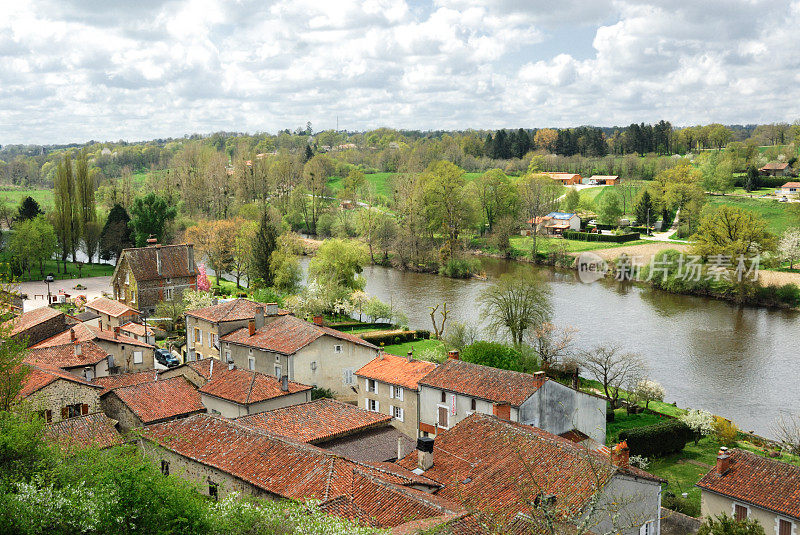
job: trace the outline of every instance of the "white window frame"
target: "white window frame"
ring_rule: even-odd
[[[751,514],[751,510],[749,506],[745,504],[737,502],[732,502],[731,509],[731,517],[735,519],[736,517],[736,507],[737,505],[744,508],[747,511],[745,519],[749,519]]]
[[[366,398],[366,410],[370,411],[371,412],[380,412],[380,404],[378,400],[371,398]],[[373,402],[375,404],[375,408],[374,409],[370,406]]]
[[[209,341],[210,347],[219,349],[218,340],[218,335],[215,333],[209,333]]]
[[[281,378],[282,376],[282,367],[279,365],[275,365],[275,375],[277,378]]]
[[[195,327],[195,343],[200,346],[202,346],[203,334],[202,330],[198,329],[200,328]]]
[[[135,364],[139,364],[143,363],[143,351],[139,350],[134,350],[133,353],[133,363]]]
[[[231,351],[229,347],[226,347],[225,351],[224,352],[225,360],[226,362],[230,362],[232,360],[231,355]]]
[[[343,349],[341,344],[338,344],[334,345],[334,353],[341,353]]]
[[[399,401],[403,401],[404,395],[404,391],[403,387],[394,385],[390,385],[390,398],[395,399]]]
[[[354,377],[355,377],[353,368],[343,368],[343,375],[344,383],[348,385],[354,384]],[[312,362],[312,370],[316,369],[313,366],[315,362]]]
[[[648,520],[640,527],[639,531],[639,535],[655,535],[656,524],[656,520]]]
[[[165,287],[164,290],[164,300],[170,300],[170,302],[173,298],[173,289],[171,288]]]
[[[798,533],[797,526],[798,528],[798,523],[791,519],[786,517],[776,516],[775,523],[775,535],[780,535],[780,521],[784,521],[790,523],[790,535],[797,535]]]
[[[367,378],[366,381],[366,391],[368,392],[377,394],[377,380]]]
[[[390,405],[390,415],[395,419],[401,422],[405,421],[404,420],[404,410],[403,408],[398,406]],[[399,417],[395,412],[395,411],[399,411]]]
[[[436,427],[442,429],[446,430],[450,428],[449,424],[450,416],[450,406],[443,404],[439,403],[437,404],[436,419]],[[439,408],[445,408],[447,413],[448,417],[447,425],[445,426],[440,425],[439,418]]]

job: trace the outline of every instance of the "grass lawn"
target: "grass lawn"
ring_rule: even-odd
[[[408,342],[400,344],[388,345],[383,348],[387,353],[400,356],[406,356],[408,352],[413,349],[414,353],[416,354],[422,350],[436,348],[440,347],[443,343],[441,340],[429,339],[427,340],[417,340],[412,342]]]
[[[782,234],[788,227],[797,225],[798,221],[798,217],[794,215],[790,209],[793,203],[781,203],[776,200],[764,199],[755,199],[727,196],[707,196],[707,201],[709,205],[721,205],[725,204],[752,211],[759,214],[767,221],[769,230],[776,235]]]
[[[398,173],[381,172],[379,173],[371,173],[365,175],[365,179],[373,186],[376,193],[382,195],[389,197],[391,192],[390,185],[390,178]],[[331,177],[328,182],[328,186],[335,192],[342,190],[342,177]]]
[[[607,437],[605,442],[609,445],[613,445],[619,442],[618,437],[620,431],[628,429],[642,427],[655,424],[662,421],[667,418],[646,410],[642,413],[628,415],[625,409],[618,409],[613,412],[615,412],[615,422],[607,422],[606,429]]]
[[[557,238],[546,238],[540,237],[536,240],[541,243],[539,251],[549,250],[553,250],[565,244],[567,253],[588,251],[649,243],[647,240],[639,240],[623,243],[601,242],[590,242],[578,240],[569,240]],[[526,236],[515,236],[510,238],[510,242],[513,249],[525,255],[530,255],[533,238]]]
[[[48,189],[15,189],[11,190],[0,190],[0,200],[7,200],[17,208],[26,197],[30,196],[39,203],[40,207],[45,210],[53,207],[53,191]]]
[[[769,194],[773,194],[777,188],[769,188],[765,187],[759,188],[750,192],[747,191],[743,188],[738,187],[733,189],[730,193],[740,195],[751,195],[756,196]]]
[[[47,260],[44,265],[44,271],[45,275],[52,273],[55,279],[59,280],[83,277],[88,277],[109,276],[113,274],[115,265],[105,264],[83,264],[80,270],[72,262],[67,262],[67,273],[59,273],[58,270],[63,266],[59,260],[57,268],[57,260]],[[30,274],[26,272],[18,278],[19,282],[35,281],[44,280],[39,271],[38,264],[31,269]]]

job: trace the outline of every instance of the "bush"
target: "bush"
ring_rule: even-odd
[[[513,347],[497,342],[478,341],[465,347],[461,355],[461,359],[467,362],[503,369],[518,371],[524,371],[524,356],[520,351]]]
[[[693,517],[699,517],[701,512],[699,504],[689,499],[678,496],[671,492],[666,492],[662,500],[662,507]]]
[[[361,338],[375,345],[393,345],[412,341],[420,339],[425,339],[429,338],[430,334],[428,331],[404,331],[400,332],[387,332],[369,333],[369,332],[360,334]]]
[[[452,278],[459,278],[463,279],[471,277],[475,273],[479,272],[481,268],[481,262],[477,259],[458,259],[452,258],[439,268],[439,274]]]
[[[734,446],[739,433],[739,429],[735,424],[728,420],[720,417],[715,417],[713,425],[714,435],[718,442],[726,446]]]
[[[800,288],[796,285],[792,283],[788,283],[777,288],[775,297],[779,302],[793,307],[800,306]]]
[[[692,430],[681,421],[671,419],[657,424],[624,430],[619,433],[619,441],[626,441],[632,455],[638,455],[650,458],[661,456],[682,451],[686,443],[693,438]]]
[[[639,240],[641,234],[637,233],[630,233],[618,235],[595,234],[585,232],[569,231],[565,231],[562,236],[566,239],[593,242],[603,242],[622,243]]]
[[[335,394],[332,390],[325,388],[313,387],[311,391],[311,399],[314,400],[325,398],[331,399],[335,399]]]

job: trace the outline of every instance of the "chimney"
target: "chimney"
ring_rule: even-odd
[[[546,372],[544,371],[538,371],[533,373],[534,378],[538,381],[543,383],[547,378],[546,376]]]
[[[193,244],[187,244],[187,260],[188,268],[189,272],[195,272],[195,266],[194,257]]]
[[[279,312],[278,304],[276,303],[267,303],[265,307],[265,315],[268,316],[277,316]]]
[[[253,336],[255,333],[256,328],[255,327],[255,320],[249,320],[248,323],[249,336]]]
[[[400,436],[398,436],[397,443],[397,460],[401,460],[404,456],[404,449],[403,444],[404,438]]]
[[[212,357],[211,356],[210,363],[209,376],[208,380],[212,380],[211,379],[213,376],[213,371],[215,359]]]
[[[731,463],[731,459],[727,448],[723,446],[720,449],[718,453],[716,465],[716,470],[719,476],[724,476],[730,469]]]
[[[313,322],[315,325],[322,326],[323,324],[323,316],[321,315],[317,315],[313,316]]]
[[[458,360],[460,359],[458,350],[449,350],[447,356],[448,360]]]
[[[254,319],[255,325],[255,329],[260,329],[264,326],[264,322],[265,310],[263,306],[260,306],[255,309],[255,315]]]
[[[228,363],[228,367],[229,371],[231,371],[235,369],[235,365],[233,361],[229,361]]]
[[[410,362],[413,360],[413,350],[409,350],[407,353],[407,361]]]
[[[156,248],[156,264],[158,276],[162,274],[162,266],[160,254],[160,247],[157,243]]]
[[[429,437],[419,437],[417,440],[417,444],[418,468],[423,471],[430,469],[434,465],[433,454],[434,439]]]
[[[510,421],[511,414],[510,409],[511,407],[509,403],[505,402],[495,403],[493,406],[493,415],[501,419],[505,420]]]
[[[74,328],[70,328],[70,340],[74,342],[77,338]]]
[[[120,327],[114,327],[114,339],[117,339],[119,336],[120,331]]]
[[[82,346],[80,343],[76,342],[74,345],[74,354],[77,356],[82,355]]]
[[[611,456],[612,464],[613,464],[619,467],[625,468],[629,466],[629,448],[626,441],[622,441],[624,442],[619,443],[612,448]]]
[[[154,371],[154,382],[157,381],[158,381],[159,375],[159,370],[157,369],[155,370]]]
[[[149,245],[147,246],[152,246],[157,244],[157,239],[151,234],[150,233],[148,240],[147,238],[146,243]]]
[[[281,378],[281,391],[286,392],[290,391],[289,390],[289,384],[288,375],[282,375]]]

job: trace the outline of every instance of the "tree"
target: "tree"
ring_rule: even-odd
[[[488,230],[492,233],[496,220],[507,215],[513,215],[516,210],[516,194],[509,179],[501,169],[492,169],[482,174],[474,183],[476,188],[485,221],[488,226]]]
[[[237,228],[241,226],[243,220],[218,220],[201,222],[186,230],[186,239],[193,243],[198,252],[206,258],[210,266],[214,271],[217,287],[220,282],[220,275],[229,269],[233,261],[233,250]]]
[[[567,212],[576,212],[580,205],[580,195],[577,189],[573,188],[570,188],[564,197],[562,205]]]
[[[347,176],[342,179],[342,194],[343,198],[353,201],[357,201],[358,199],[359,193],[366,183],[364,172],[358,168],[354,168],[349,172]]]
[[[67,256],[71,253],[74,261],[78,241],[80,237],[79,222],[75,209],[76,205],[75,194],[75,188],[70,157],[68,153],[58,164],[54,184],[54,199],[53,222],[61,251],[61,259],[64,264],[65,272]]]
[[[800,228],[788,228],[781,237],[777,247],[778,252],[782,261],[788,261],[790,264],[789,268],[793,270],[793,265],[800,257]]]
[[[649,408],[649,402],[654,401],[663,401],[665,393],[663,386],[656,382],[648,379],[643,379],[637,383],[634,392],[637,399],[645,402],[645,409]]]
[[[572,353],[572,343],[577,330],[570,327],[566,327],[560,328],[549,322],[545,322],[528,332],[528,337],[530,342],[539,359],[542,368],[546,370],[557,364],[559,360],[566,360]]]
[[[479,300],[487,320],[489,330],[494,334],[506,334],[515,346],[521,346],[527,331],[539,327],[550,318],[552,311],[552,306],[550,302],[551,291],[549,287],[533,273],[527,271],[518,275],[504,274],[494,283],[482,291]]]
[[[714,255],[723,255],[736,259],[741,255],[746,257],[773,250],[776,245],[776,239],[767,229],[767,223],[764,218],[754,212],[729,205],[721,205],[717,210],[703,218],[699,228],[692,238],[694,251],[705,258]]]
[[[636,216],[637,226],[648,225],[648,221],[652,223],[655,216],[655,212],[653,200],[648,188],[642,188],[635,201],[634,210]]]
[[[12,322],[2,322],[0,326],[0,411],[8,411],[17,400],[30,368],[22,364],[27,352],[27,338],[11,338],[11,331],[14,326]],[[16,292],[12,285],[4,281],[0,281],[0,309],[9,310],[12,304],[10,300]],[[3,448],[4,458],[8,451]],[[0,460],[0,464],[6,463]]]
[[[580,363],[590,376],[601,383],[606,397],[609,401],[612,411],[618,407],[618,402],[622,388],[635,386],[644,374],[645,364],[637,354],[623,352],[617,345],[607,344],[609,345],[599,345],[590,350],[583,351],[580,359]]]
[[[329,178],[334,175],[335,167],[333,162],[328,156],[322,155],[315,155],[305,163],[303,170],[303,185],[307,192],[308,199],[303,199],[306,206],[305,221],[306,228],[310,233],[315,234],[318,220],[327,190],[327,183]]]
[[[18,210],[17,220],[23,221],[32,219],[44,213],[40,208],[40,206],[37,201],[30,196],[27,196],[21,203]]]
[[[235,231],[235,235],[231,250],[232,254],[232,259],[230,269],[235,277],[237,288],[241,288],[240,282],[242,275],[248,272],[252,258],[252,251],[258,226],[254,221],[247,221],[240,218]]]
[[[756,167],[751,165],[747,167],[744,184],[744,189],[749,192],[759,189],[760,185],[760,179],[758,171]]]
[[[44,217],[40,216],[34,219],[18,222],[14,227],[8,246],[9,251],[13,259],[21,262],[23,268],[27,268],[29,274],[33,264],[38,264],[41,277],[44,277],[44,263],[56,252],[58,243],[54,228]]]
[[[102,228],[99,222],[95,221],[89,221],[84,224],[82,233],[83,235],[82,239],[84,246],[84,252],[86,253],[89,263],[93,262],[95,255],[98,251]]]
[[[466,347],[461,353],[460,358],[465,361],[490,367],[522,372],[526,370],[526,366],[525,357],[519,348],[495,342],[481,341],[477,341]]]
[[[96,177],[94,173],[90,173],[88,166],[88,157],[85,148],[79,154],[76,161],[75,184],[75,198],[76,214],[80,227],[80,235],[85,238],[85,230],[87,225],[97,221],[96,207],[95,204]],[[96,248],[96,237],[100,230],[94,233],[95,243]],[[90,255],[90,263],[94,254]]]
[[[539,231],[538,221],[557,207],[561,190],[561,186],[552,179],[544,175],[536,174],[530,174],[523,177],[518,184],[518,188],[521,212],[524,219],[532,227],[532,257],[536,262],[538,249],[537,236]]]
[[[213,296],[209,291],[185,289],[182,295],[183,306],[185,310],[195,310],[213,305]]]
[[[175,218],[177,214],[177,209],[169,204],[166,199],[155,193],[151,192],[143,197],[137,197],[130,208],[131,219],[129,225],[132,229],[135,241],[137,247],[142,247],[146,245],[148,238],[152,235],[160,244],[164,237],[167,223]]]
[[[758,521],[754,519],[748,518],[738,521],[724,513],[713,517],[709,516],[701,525],[696,535],[765,535],[765,531]]]
[[[129,225],[130,218],[124,207],[117,202],[111,209],[100,234],[100,258],[106,260],[113,258],[119,258],[122,249],[134,246],[131,229]]]
[[[697,444],[702,436],[708,435],[714,433],[714,418],[712,414],[706,411],[698,409],[693,409],[682,415],[678,418],[693,431],[695,444]]]
[[[775,425],[773,431],[778,441],[792,453],[800,456],[800,414],[783,413]]]
[[[253,239],[251,257],[249,266],[250,268],[248,275],[252,285],[268,287],[273,285],[274,280],[274,271],[271,266],[272,256],[277,247],[277,242],[279,234],[279,230],[270,211],[265,209],[262,213],[260,222]]]
[[[206,269],[204,264],[200,263],[198,266],[198,271],[197,280],[196,284],[199,291],[208,292],[210,291],[211,285],[207,275]]]
[[[320,245],[315,256],[311,261],[308,269],[309,279],[315,282],[322,287],[329,286],[353,290],[362,290],[367,282],[361,274],[366,263],[368,254],[365,247],[358,243],[335,238],[326,240]]]
[[[534,143],[536,147],[545,151],[552,153],[555,151],[555,148],[558,137],[558,132],[553,129],[545,128],[537,130],[534,136]]]
[[[613,188],[606,188],[600,201],[599,212],[599,221],[604,224],[613,225],[617,225],[621,216],[623,215],[623,210],[620,204],[620,198]]]
[[[420,177],[424,186],[424,209],[430,230],[442,233],[445,237],[445,246],[443,250],[441,261],[445,264],[460,248],[458,239],[462,230],[474,221],[475,208],[472,202],[472,198],[465,187],[464,171],[449,161],[438,161],[431,164]]]

